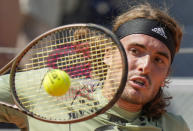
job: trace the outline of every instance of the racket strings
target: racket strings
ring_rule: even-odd
[[[44,54],[49,54],[51,51],[52,53],[54,48],[56,52],[57,51],[62,51],[62,49],[66,51],[67,52],[62,52],[65,54],[67,54],[73,52],[72,50],[79,52],[77,51],[81,49],[74,50],[74,47],[76,46],[72,45],[66,45],[67,44],[66,43],[60,43],[60,45],[64,45],[65,44],[65,45],[66,46],[60,47],[57,46],[59,45],[52,45],[44,47],[39,48],[41,49],[32,49],[32,51],[34,50],[35,53],[33,54],[37,55],[37,58],[35,57],[30,60],[35,60],[39,58],[38,55],[43,57],[39,57],[42,58],[46,57],[49,56]],[[94,50],[91,51],[100,51],[99,49],[97,50],[96,48],[98,47],[96,46],[101,47],[109,45],[107,44],[112,45],[112,42],[104,43],[96,44],[98,42],[93,41],[95,42],[91,41],[87,41],[89,42],[87,44],[89,45],[93,43],[95,43],[95,45],[90,47],[91,49],[94,48]],[[104,40],[100,40],[100,42],[105,42],[108,40],[106,39]],[[79,46],[82,44],[80,43],[78,46]],[[41,46],[43,44],[42,42]],[[88,48],[89,47],[85,48],[88,49]],[[101,50],[103,49],[102,47]],[[81,50],[83,50],[82,48]]]
[[[35,104],[38,105],[42,105],[44,103],[49,103],[51,104],[53,102],[58,100],[56,99],[53,101],[45,101],[46,99],[53,98],[53,97],[46,94],[46,92],[39,90],[41,89],[36,89],[36,92],[38,92],[38,94],[33,93],[34,88],[29,88],[31,89],[22,90],[18,90],[19,95],[18,96],[22,102],[23,105],[25,105],[29,103],[39,102]],[[77,95],[82,97],[87,95],[87,98],[91,91],[89,90],[91,89],[80,89],[75,91],[74,92],[78,93],[76,92],[80,92],[82,93]],[[67,99],[71,99],[72,100],[74,96],[68,92],[64,97],[63,97],[57,99],[64,99],[64,100],[67,104],[69,102],[66,102]],[[105,85],[112,88],[109,88],[107,93],[106,94],[106,95],[115,93],[117,88],[118,87],[111,87],[111,85],[107,85],[107,84]],[[97,86],[93,88],[98,88],[101,86],[97,85]],[[44,97],[39,97],[37,96],[41,95]],[[102,90],[101,92],[107,92]],[[34,106],[32,103],[30,106]],[[25,106],[25,107],[29,107],[27,106],[29,105]],[[119,84],[119,82],[116,83]],[[86,94],[85,92],[86,90]],[[28,100],[29,99],[31,100]]]
[[[61,51],[59,52],[58,52],[53,55],[51,54],[52,55],[48,55],[41,57],[43,56],[37,57],[35,57],[36,61],[32,60],[35,58],[30,59],[33,61],[27,64],[24,65],[29,67],[27,68],[28,67],[23,68],[23,70],[20,71],[26,70],[24,71],[35,69],[42,68],[47,65],[45,64],[47,63],[54,66],[54,64],[58,64],[59,65],[63,63],[63,61],[59,62],[61,61],[58,61],[64,59],[66,64],[67,64],[71,65],[72,61],[74,63],[75,60],[77,61],[76,63],[78,64],[78,60],[80,64],[81,63],[81,59],[83,59],[77,55],[79,54],[71,54],[71,55],[67,57],[68,56],[64,56],[65,53],[61,52],[63,51],[62,49],[58,51]],[[95,61],[99,61],[100,60],[102,55],[104,55],[104,51],[103,50],[105,49],[101,49],[101,50],[90,51],[90,54],[93,54],[89,56],[95,59]],[[88,62],[90,62],[94,59],[87,59]],[[98,52],[103,52],[99,54]],[[73,57],[77,59],[75,59],[72,59]],[[86,60],[86,59],[84,56],[83,58]],[[38,65],[40,66],[36,66],[36,64]],[[72,58],[67,58],[70,57]],[[22,67],[20,68],[22,69]],[[55,58],[52,58],[53,57]],[[50,59],[47,59],[48,58]]]
[[[30,59],[32,62],[24,65],[27,66],[31,66],[31,68],[27,69],[29,68],[24,68],[23,70],[21,69],[20,71],[25,71],[34,69],[32,68],[35,67],[35,69],[39,67],[38,66],[32,66],[38,64],[42,65],[41,66],[40,67],[41,69],[42,66],[43,63],[45,67],[47,62],[51,62],[57,60],[57,58],[50,58],[51,56],[60,57],[60,59],[64,59],[66,63],[70,65],[70,63],[74,62],[75,60],[71,58],[76,57],[78,58],[76,58],[77,62],[75,63],[81,63],[81,59],[83,58],[78,57],[78,55],[77,54],[71,55],[67,57],[68,56],[64,56],[65,53],[60,53],[60,52],[57,54],[51,55],[47,55],[42,57],[38,57]],[[95,60],[99,60],[101,59],[100,55],[104,55],[106,53],[104,52],[105,53],[95,54],[95,53],[90,56],[92,57],[96,57]],[[58,64],[64,63],[62,61],[58,61]],[[88,59],[88,62],[91,62],[92,60],[93,59]],[[89,53],[98,52],[96,51],[92,51]],[[67,59],[68,57],[72,57],[68,59]],[[46,59],[49,58],[48,60]],[[36,61],[33,60],[38,60]],[[100,51],[99,49],[98,51]],[[43,59],[44,57],[44,61]]]
[[[31,101],[36,101],[36,100],[44,98],[44,97],[41,98],[37,96],[40,95],[44,95],[49,98],[53,98],[52,96],[48,96],[46,92],[41,92],[41,89],[37,89],[35,90],[39,93],[37,94],[35,94],[31,92],[35,89],[33,88],[29,88],[31,89],[23,90],[18,91],[20,90],[17,91],[19,92],[18,97],[19,97],[21,101],[25,100],[25,102],[23,102],[23,104],[33,102]],[[71,90],[77,93],[78,92],[83,92],[77,95],[79,96],[81,96],[85,95],[83,96],[89,95],[89,92],[90,94],[92,87],[90,90],[89,88],[85,89],[79,88],[81,89],[75,90]],[[66,100],[67,98],[71,98],[71,100],[74,96],[75,95],[71,95],[68,91],[67,94],[65,96]],[[110,84],[106,85],[108,84],[105,85],[109,87],[111,88],[109,88],[109,90],[113,90],[117,88],[117,87],[110,87],[111,85]],[[98,88],[101,86],[95,86],[93,90],[96,88]],[[27,101],[27,98],[30,98],[30,101]],[[115,83],[114,81],[114,84],[119,84],[119,82]],[[103,90],[100,92],[104,92]],[[86,93],[84,93],[85,90]],[[109,93],[108,91],[107,93]],[[64,98],[63,96],[62,98]],[[60,97],[59,98],[60,100]]]
[[[26,89],[25,86],[26,88],[25,83],[24,81],[24,83],[20,83],[20,85],[24,85],[23,86],[23,88],[20,86],[20,88],[18,88],[17,92],[19,92],[18,96],[20,97],[20,100],[27,99],[25,98],[30,98],[32,97],[37,98],[39,94],[44,93],[42,94],[46,94],[46,92],[41,92],[39,91],[42,87],[40,85],[40,83],[36,83],[32,85],[30,85],[32,86]],[[99,79],[103,79],[103,72],[102,72],[98,74],[96,74],[95,69],[94,72],[96,75],[95,77],[98,76],[97,78]],[[30,96],[31,92],[32,91],[35,89],[33,88],[39,86],[41,87],[37,88],[36,91],[39,93],[37,94],[32,93],[32,96],[31,94]],[[120,83],[117,79],[117,82],[114,82],[114,84],[118,84]],[[21,92],[23,96],[24,95],[25,97],[20,96]],[[112,72],[111,73],[115,74],[118,72]],[[120,66],[117,66],[117,68],[120,68]],[[84,90],[79,89],[79,90],[84,91]],[[33,81],[32,82],[28,81],[28,82],[32,83]],[[97,86],[94,88],[98,88]],[[102,84],[101,82],[100,86]],[[112,89],[112,88],[113,87],[109,88]],[[20,79],[22,79],[21,77]],[[111,80],[110,78],[109,80]],[[108,86],[110,86],[109,84]],[[83,77],[82,78],[83,80]]]
[[[111,100],[114,96],[120,84],[120,80],[114,78],[121,77],[121,73],[120,69],[122,68],[121,63],[113,66],[113,70],[109,71],[110,77],[108,74],[109,65],[104,62],[106,51],[111,50],[117,49],[116,45],[110,37],[99,31],[94,32],[94,30],[90,29],[83,29],[83,32],[79,31],[82,29],[78,29],[70,30],[71,29],[52,34],[39,40],[33,47],[33,48],[26,53],[18,65],[17,73],[15,77],[15,85],[17,94],[22,106],[30,111],[43,118],[50,119],[63,120],[67,121],[70,119],[76,119],[88,116],[98,111],[103,107],[108,104],[108,100]],[[44,76],[51,68],[60,69],[66,71],[71,77],[74,81],[68,92],[62,97],[54,97],[47,94],[44,90],[41,84]],[[76,118],[70,117],[71,116],[70,112],[73,112],[79,114]],[[116,61],[120,61],[120,54],[113,59]],[[113,83],[110,84],[104,84],[107,79]],[[100,91],[99,92],[100,96],[96,96],[96,92]],[[80,113],[81,111],[86,113],[84,115]],[[103,94],[107,97],[102,97]],[[63,117],[67,115],[69,117]],[[106,86],[104,89],[104,85]]]
[[[64,43],[66,44],[64,45],[70,45],[82,42],[86,42],[90,41],[91,43],[95,43],[99,42],[100,43],[104,41],[107,41],[108,39],[101,35],[97,36],[94,34],[92,35],[95,35],[87,38],[81,39],[72,39],[77,36],[72,36],[65,38],[64,36],[61,38],[56,39],[52,40],[53,38],[52,39],[53,35],[52,37],[53,33],[51,36],[48,36],[40,41],[36,42],[39,43],[30,50],[39,50],[46,49],[46,50],[50,48],[53,49],[53,47],[56,47],[55,43],[56,45],[57,43],[57,48],[63,47],[64,46],[63,42]],[[69,40],[64,40],[68,38],[73,38]],[[37,47],[40,45],[42,45],[42,47]],[[56,32],[55,34],[57,34]],[[41,55],[41,52],[40,53]]]

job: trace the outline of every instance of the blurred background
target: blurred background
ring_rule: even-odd
[[[102,25],[110,29],[112,28],[112,22],[116,16],[125,11],[132,5],[145,0],[143,0],[0,0],[0,68],[7,64],[12,58],[32,40],[39,35],[55,27],[68,24],[77,23],[93,23]],[[193,130],[193,117],[189,114],[193,114],[193,69],[192,71],[193,63],[193,14],[192,16],[193,8],[193,1],[191,0],[181,1],[183,0],[146,0],[152,4],[157,7],[167,7],[171,16],[178,20],[180,24],[184,29],[184,35],[183,40],[181,46],[180,53],[176,57],[174,61],[171,75],[171,79],[170,88],[166,89],[173,97],[170,107],[168,109],[182,115],[187,122],[190,128]],[[1,123],[0,126],[0,130],[18,130],[14,125]]]

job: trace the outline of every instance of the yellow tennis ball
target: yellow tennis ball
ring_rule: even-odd
[[[58,69],[54,69],[54,70],[49,71],[45,76],[43,80],[43,86],[45,90],[49,95],[54,96],[61,96],[65,94],[68,90],[70,86],[70,84],[71,84],[69,75],[64,71]]]

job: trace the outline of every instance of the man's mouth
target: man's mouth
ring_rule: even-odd
[[[144,86],[145,84],[145,82],[140,80],[134,80],[133,82],[141,86]]]
[[[134,76],[130,78],[129,81],[129,82],[132,87],[139,88],[147,88],[148,87],[150,83],[148,79],[144,77],[138,76]]]

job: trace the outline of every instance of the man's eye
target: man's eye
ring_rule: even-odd
[[[128,50],[130,51],[130,52],[135,55],[139,53],[137,49],[136,48],[132,48]]]
[[[160,63],[160,64],[165,62],[161,59],[162,58],[156,57],[155,60],[156,63]]]

